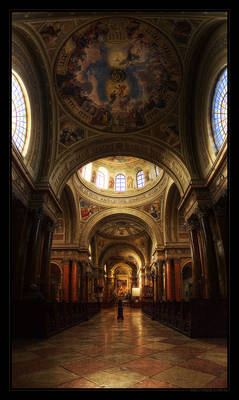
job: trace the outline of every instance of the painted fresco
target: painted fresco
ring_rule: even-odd
[[[112,132],[130,132],[142,129],[154,123],[164,116],[170,107],[174,106],[181,84],[181,64],[174,48],[167,38],[155,27],[147,23],[131,18],[122,17],[120,18],[102,18],[75,31],[65,43],[58,54],[55,66],[55,76],[57,92],[64,106],[81,122],[95,129]]]
[[[156,219],[160,219],[161,209],[161,204],[160,200],[157,200],[152,203],[144,206],[141,208],[148,213],[153,217]]]
[[[87,220],[90,216],[97,212],[101,211],[102,209],[102,207],[95,205],[87,201],[82,199],[81,201],[80,199],[80,205],[81,217],[83,220]]]

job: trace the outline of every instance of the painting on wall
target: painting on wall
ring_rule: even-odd
[[[81,199],[80,201],[80,205],[81,217],[83,220],[87,220],[90,216],[97,212],[101,211],[102,209],[102,207],[95,205],[85,200]]]
[[[62,103],[72,115],[86,125],[95,129],[111,132],[132,132],[149,126],[165,116],[166,111],[174,105],[180,89],[182,74],[180,60],[174,47],[167,37],[154,26],[145,22],[129,17],[106,17],[81,27],[68,38],[58,53],[55,64],[55,80],[58,95]]]
[[[64,144],[65,146],[69,146],[75,143],[80,139],[83,139],[85,135],[84,134],[84,130],[80,128],[74,128],[70,126],[65,126],[60,132],[60,143]]]
[[[127,280],[123,280],[117,279],[117,296],[124,296],[126,295],[128,290],[127,287]]]
[[[148,205],[143,206],[143,208],[142,209],[148,213],[153,217],[156,219],[160,219],[161,211],[161,204],[160,200],[157,200],[152,203]]]

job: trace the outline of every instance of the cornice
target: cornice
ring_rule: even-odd
[[[112,206],[121,208],[127,206],[139,206],[147,204],[152,201],[156,199],[162,194],[166,187],[168,183],[169,178],[165,172],[163,176],[159,182],[153,185],[146,190],[141,191],[141,193],[136,193],[135,191],[131,194],[127,192],[122,195],[122,192],[120,195],[116,193],[109,194],[99,193],[93,189],[93,185],[87,184],[80,179],[76,175],[74,178],[74,182],[75,186],[79,193],[79,195],[93,203],[102,206]]]

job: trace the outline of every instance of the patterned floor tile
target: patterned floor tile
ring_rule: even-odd
[[[145,379],[146,377],[143,375],[130,371],[124,371],[113,373],[109,373],[104,371],[102,372],[97,372],[86,376],[86,380],[87,379],[94,383],[103,385],[107,388],[128,388],[132,386],[132,385]]]
[[[131,388],[143,389],[148,388],[172,388],[176,389],[179,388],[178,386],[170,384],[171,383],[161,382],[158,380],[151,378],[149,378],[142,381],[131,386]]]
[[[180,364],[180,367],[188,368],[194,370],[203,372],[218,376],[226,372],[226,368],[223,366],[215,363],[215,362],[198,358],[194,358],[184,362]]]
[[[138,373],[146,376],[150,376],[154,375],[171,367],[172,365],[167,363],[152,359],[144,357],[133,361],[131,361],[127,363],[121,364],[121,368],[122,367],[126,368],[132,371],[138,372]]]
[[[227,355],[223,353],[218,353],[214,352],[210,351],[212,352],[206,352],[199,355],[196,357],[207,360],[212,361],[218,364],[226,367],[227,365]]]
[[[58,366],[56,367],[35,372],[22,375],[16,379],[13,383],[13,388],[54,388],[58,385],[62,383],[68,382],[72,380],[77,378],[77,375],[65,370],[65,369]]]
[[[93,358],[85,358],[85,359],[72,362],[63,363],[62,366],[63,367],[67,370],[76,374],[80,376],[84,376],[97,371],[106,369],[107,368],[111,368],[113,365],[108,362],[103,361],[101,360],[97,360]]]
[[[179,386],[182,388],[199,388],[203,387],[215,378],[215,375],[205,373],[198,371],[192,370],[187,368],[183,368],[178,366],[175,366],[171,368],[158,374],[153,376],[154,379],[159,379],[161,382],[165,382]]]
[[[212,388],[225,389],[227,384],[227,341],[223,338],[192,339],[172,329],[152,320],[140,310],[128,308],[124,310],[124,321],[117,322],[117,308],[108,310],[103,310],[88,321],[82,323],[45,340],[30,339],[18,340],[12,345],[12,388],[73,388],[77,389],[84,388],[169,388]]]

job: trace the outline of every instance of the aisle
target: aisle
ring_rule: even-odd
[[[170,389],[185,388],[227,388],[227,348],[225,339],[192,339],[152,320],[138,309],[133,309],[124,307],[124,321],[117,321],[117,309],[103,310],[88,321],[82,323],[46,340],[19,340],[13,345],[12,360],[12,388],[54,388],[58,389],[69,388],[79,389],[84,388],[166,388]]]

